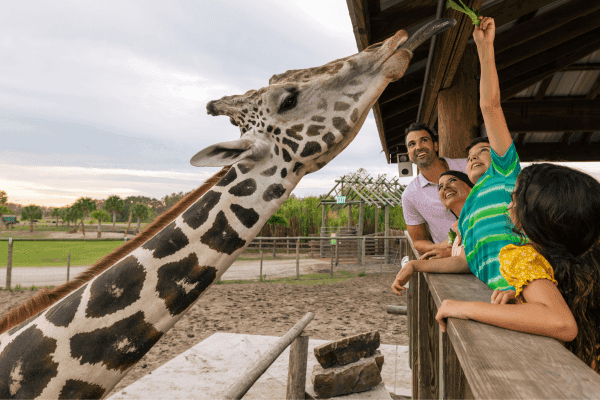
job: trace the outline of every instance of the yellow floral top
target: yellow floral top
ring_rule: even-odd
[[[510,285],[514,286],[516,290],[516,296],[520,295],[524,287],[536,279],[547,279],[557,284],[557,282],[554,278],[553,269],[547,260],[531,246],[527,245],[523,246],[518,246],[510,244],[501,249],[499,254],[500,272]]]

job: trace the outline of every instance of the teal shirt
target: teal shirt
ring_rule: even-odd
[[[500,274],[499,253],[502,248],[509,244],[518,244],[522,241],[519,236],[513,233],[511,229],[513,225],[508,215],[507,207],[511,200],[511,195],[514,189],[517,177],[521,170],[519,159],[513,142],[503,157],[498,156],[491,148],[491,165],[475,184],[466,200],[460,215],[458,227],[464,244],[466,258],[470,269],[477,277],[491,288],[501,290],[514,290]]]

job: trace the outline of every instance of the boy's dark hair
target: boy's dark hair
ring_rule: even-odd
[[[585,173],[567,167],[545,163],[526,166],[518,176],[514,193],[515,214],[519,227],[515,232],[526,235],[551,265],[558,283],[557,287],[568,305],[577,323],[578,333],[576,339],[564,345],[584,362],[593,367],[596,372],[600,372],[599,350],[600,338],[600,300],[600,209],[600,182]]]
[[[425,123],[421,122],[412,122],[405,130],[405,145],[407,145],[406,140],[407,137],[410,132],[424,130],[428,132],[433,142],[438,142],[438,136],[436,131],[432,128],[428,127]]]
[[[489,145],[489,138],[487,137],[479,137],[474,139],[473,139],[466,148],[467,153],[469,152],[471,148],[480,143],[488,143]]]

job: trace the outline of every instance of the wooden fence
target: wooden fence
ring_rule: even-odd
[[[409,355],[413,376],[413,399],[453,399],[462,398],[491,399],[554,399],[558,398],[581,399],[600,398],[600,376],[568,350],[556,339],[513,331],[469,320],[449,318],[447,322],[447,334],[442,333],[435,317],[438,308],[444,299],[490,302],[492,290],[472,274],[449,274],[415,273],[409,283],[408,304]],[[419,256],[407,234],[410,249],[409,257],[416,260]]]

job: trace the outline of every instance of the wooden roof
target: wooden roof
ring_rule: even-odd
[[[504,112],[521,160],[600,161],[600,99],[596,99],[600,91],[600,1],[578,0],[467,0],[465,4],[480,11],[481,15],[493,17],[496,23],[495,51]],[[396,162],[396,154],[406,152],[404,144],[404,129],[418,118],[432,127],[437,125],[437,93],[451,85],[466,46],[473,45],[472,36],[473,25],[467,15],[445,8],[444,4],[442,16],[457,19],[457,26],[439,35],[433,54],[427,87],[423,93],[425,74],[431,39],[415,50],[411,64],[404,77],[388,86],[373,108],[383,149],[389,162]],[[382,42],[401,28],[411,33],[436,16],[438,0],[347,0],[359,52],[373,43]]]

